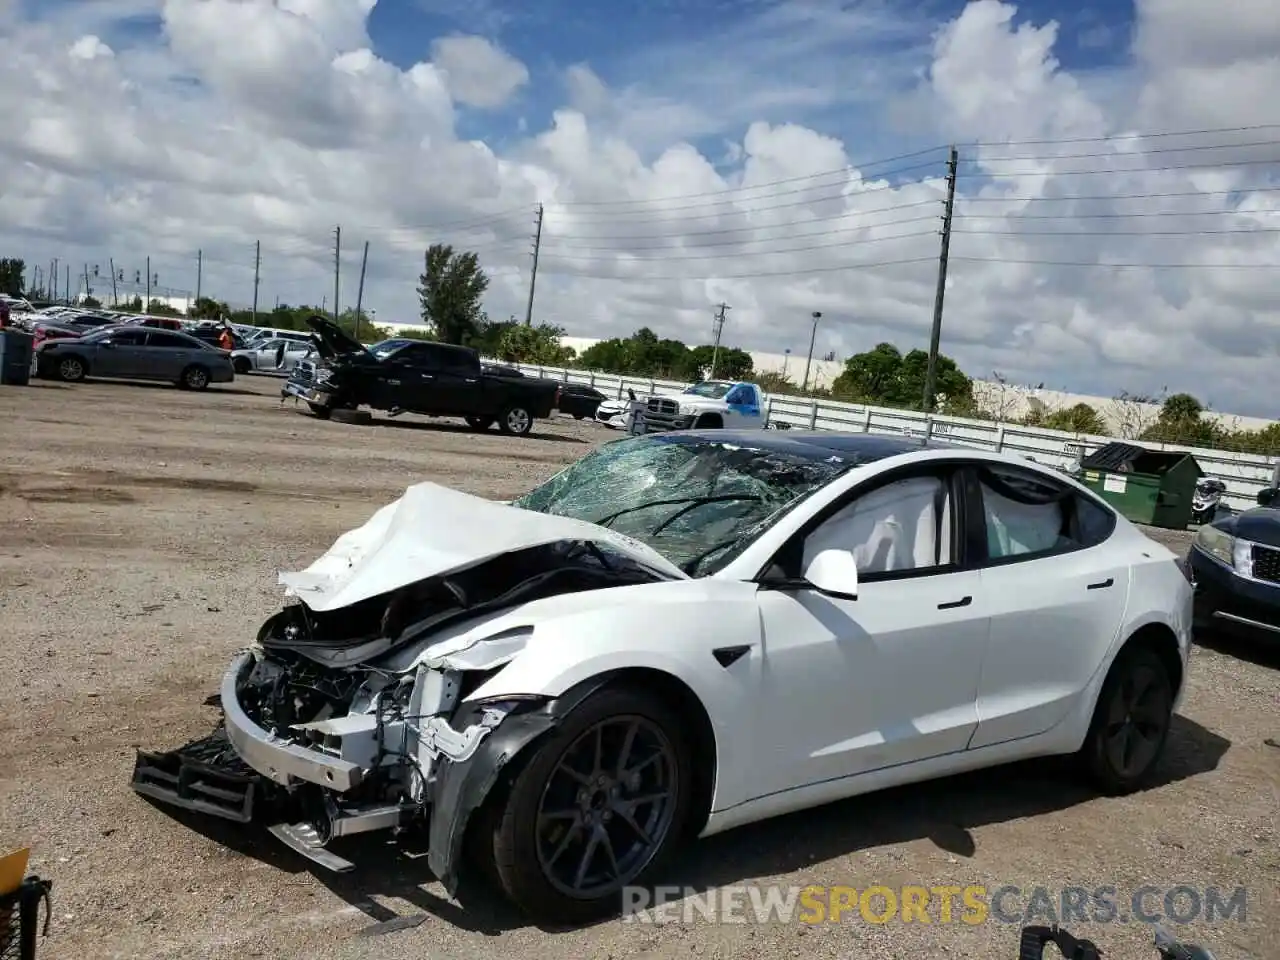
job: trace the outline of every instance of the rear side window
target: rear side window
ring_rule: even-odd
[[[1115,517],[1109,510],[1069,487],[1036,475],[1011,468],[983,465],[977,469],[977,488],[980,493],[982,507],[980,514],[988,558],[993,561],[1030,559],[1092,547],[1104,542],[1115,529]]]

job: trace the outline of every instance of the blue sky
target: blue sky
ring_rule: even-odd
[[[379,54],[405,67],[427,56],[431,39],[453,33],[479,33],[500,44],[528,66],[532,79],[521,95],[496,114],[464,117],[463,134],[499,143],[518,137],[517,124],[522,118],[531,130],[543,129],[555,108],[565,102],[564,69],[584,62],[611,88],[674,101],[693,96],[714,110],[719,95],[730,99],[741,84],[735,70],[769,72],[815,86],[843,67],[858,78],[846,99],[804,107],[803,100],[781,99],[775,105],[752,103],[751,120],[806,122],[829,134],[856,139],[858,130],[884,130],[863,156],[911,148],[910,136],[884,122],[884,89],[867,85],[859,67],[882,74],[886,84],[908,80],[926,65],[933,29],[960,14],[966,0],[932,0],[912,5],[868,2],[814,4],[829,17],[842,6],[852,33],[831,30],[830,43],[819,48],[799,43],[800,23],[777,21],[777,10],[804,6],[762,0],[608,0],[593,5],[550,0],[530,4],[495,0],[380,0],[370,19],[370,32]],[[1067,70],[1083,74],[1127,63],[1134,15],[1133,0],[1081,4],[1062,0],[1025,0],[1018,4],[1018,20],[1041,24],[1053,18],[1062,28],[1056,52]],[[688,138],[699,148],[712,148],[723,135],[735,139],[743,131],[733,128],[733,111],[725,110],[725,130]],[[854,16],[883,18],[886,28],[859,31]],[[788,59],[789,41],[793,41],[795,57]]]

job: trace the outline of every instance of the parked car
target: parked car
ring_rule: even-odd
[[[314,343],[280,339],[273,339],[263,342],[257,342],[249,347],[233,350],[231,354],[236,372],[241,375],[252,372],[276,374],[288,374],[299,360],[317,356],[317,352]]]
[[[600,405],[608,399],[604,393],[591,386],[583,384],[566,383],[562,385],[558,407],[561,412],[572,416],[576,419],[595,418]]]
[[[353,410],[364,405],[396,415],[404,412],[464,418],[475,430],[487,430],[496,422],[503,433],[522,435],[530,433],[534,420],[548,418],[555,406],[558,388],[553,382],[485,374],[478,353],[470,348],[427,341],[411,341],[379,356],[346,334],[333,321],[317,316],[308,320],[316,335],[320,363],[299,362],[281,394],[306,401],[317,416],[329,417],[335,409]]]
[[[688,429],[723,428],[738,429],[746,428],[765,429],[764,396],[755,383],[713,380],[696,382],[678,393],[661,392],[648,397],[641,411],[641,422],[636,426],[642,433]]]
[[[628,388],[626,398],[607,398],[596,407],[595,420],[613,429],[628,429],[631,410],[637,405],[637,400],[634,390]]]
[[[1187,557],[1195,588],[1195,622],[1197,630],[1214,631],[1280,642],[1280,509],[1268,506],[1253,508],[1221,518],[1200,527]]]
[[[195,327],[184,332],[205,343],[220,349],[220,339],[223,328],[220,324],[208,327]],[[247,349],[252,345],[232,328],[232,350]]]
[[[229,354],[183,333],[147,328],[128,324],[102,328],[74,339],[48,340],[36,347],[36,371],[40,377],[75,382],[90,376],[111,378],[168,381],[186,389],[203,390],[211,383],[226,383],[234,380],[234,368]]]
[[[37,346],[47,340],[82,337],[87,331],[83,328],[79,328],[66,325],[44,322],[35,324],[33,330],[33,346]]]
[[[1186,683],[1193,591],[1180,560],[1077,482],[1013,455],[860,433],[707,430],[636,436],[603,445],[509,505],[427,483],[412,486],[303,571],[279,576],[294,600],[248,635],[221,682],[222,731],[171,753],[138,755],[134,789],[171,803],[245,821],[257,810],[284,844],[330,869],[349,869],[327,838],[421,823],[429,833],[429,868],[452,893],[464,868],[492,878],[527,914],[546,922],[574,921],[619,909],[622,888],[643,882],[693,838],[878,789],[1044,755],[1075,754],[1097,788],[1114,795],[1140,789],[1156,768]]]

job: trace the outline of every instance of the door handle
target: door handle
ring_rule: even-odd
[[[954,609],[968,606],[972,601],[972,596],[966,596],[956,601],[940,603],[936,607],[941,610],[946,609]]]
[[[1088,584],[1087,589],[1091,590],[1111,588],[1114,584],[1114,578],[1108,578],[1105,580],[1100,582]]]

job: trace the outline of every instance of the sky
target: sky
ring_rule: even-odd
[[[159,292],[204,293],[244,307],[253,301],[255,252],[260,249],[258,304],[334,303],[335,248],[341,306],[355,305],[365,244],[369,249],[362,304],[383,322],[419,319],[415,287],[425,248],[436,241],[477,252],[492,280],[484,307],[495,320],[526,314],[536,209],[544,212],[533,318],[582,337],[626,336],[641,326],[693,343],[709,341],[716,303],[730,305],[723,341],[757,351],[806,353],[812,311],[822,312],[815,353],[846,357],[882,342],[927,349],[937,283],[949,145],[959,154],[941,347],[971,375],[1096,395],[1189,391],[1218,411],[1275,418],[1280,325],[1280,25],[1271,0],[1036,0],[1015,5],[994,0],[604,0],[596,4],[499,0],[0,0],[0,254],[60,275],[89,273],[95,296],[109,296],[112,264],[131,282],[150,266]]]

